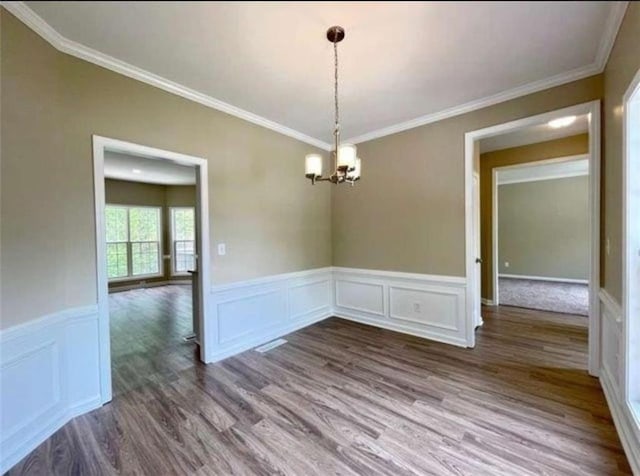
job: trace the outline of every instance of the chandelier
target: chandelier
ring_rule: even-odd
[[[334,98],[335,116],[334,133],[334,149],[331,154],[334,160],[335,165],[335,169],[333,173],[327,177],[322,177],[323,159],[321,154],[308,154],[305,158],[305,176],[310,179],[312,184],[318,181],[327,181],[334,184],[347,183],[353,185],[356,181],[360,179],[361,167],[361,160],[357,156],[357,150],[355,144],[340,144],[339,104],[338,101],[338,55],[337,44],[345,38],[345,30],[339,26],[333,26],[327,30],[327,39],[333,44],[334,54]]]

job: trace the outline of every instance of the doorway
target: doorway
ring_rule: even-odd
[[[93,136],[94,175],[97,258],[96,262],[98,290],[101,395],[103,404],[111,400],[113,395],[111,329],[110,310],[115,321],[119,306],[121,312],[127,313],[127,307],[139,305],[132,299],[137,291],[127,291],[129,295],[109,295],[109,286],[113,290],[123,283],[135,289],[149,289],[146,295],[137,296],[143,304],[151,299],[168,306],[173,314],[194,313],[193,325],[187,320],[173,329],[184,338],[193,331],[199,346],[198,356],[201,361],[207,362],[207,325],[205,317],[208,306],[208,292],[210,280],[207,163],[204,159],[109,138]],[[161,170],[190,170],[195,180],[195,201],[192,211],[195,241],[184,236],[185,207],[161,207],[147,204],[143,207],[138,203],[107,203],[105,179],[114,173],[105,170],[115,159],[121,166],[117,170],[140,175],[147,166],[149,177]],[[160,293],[160,288],[148,288],[155,283],[164,284],[163,280],[174,281],[193,283],[193,293],[169,288]],[[118,202],[116,189],[110,191],[110,202]],[[187,274],[188,268],[196,268],[193,279]],[[170,266],[165,264],[165,259],[172,256]],[[162,335],[162,329],[155,329],[152,333]],[[156,321],[161,322],[163,317],[161,312]],[[138,324],[145,324],[143,315]],[[172,228],[165,233],[160,230]],[[119,335],[126,335],[125,329]],[[191,245],[194,252],[189,253]],[[171,226],[163,227],[163,223]]]
[[[476,250],[487,244],[482,244],[480,235],[474,226],[474,218],[480,207],[480,202],[474,190],[474,181],[473,176],[478,167],[480,141],[516,131],[527,127],[545,124],[555,119],[573,117],[584,115],[588,118],[588,167],[589,171],[588,188],[589,192],[588,203],[589,230],[588,299],[588,342],[588,370],[593,375],[598,375],[600,358],[599,340],[600,328],[598,303],[599,277],[599,246],[600,148],[600,100],[578,105],[466,133],[465,138],[465,206],[466,252],[467,300],[466,317],[467,345],[471,347],[475,346],[475,328],[479,320],[473,311],[480,306],[482,299],[481,285],[483,281],[478,278],[478,267],[483,266]],[[500,287],[494,277],[494,292]],[[496,299],[494,293],[491,300]],[[496,268],[498,263],[492,263]]]
[[[583,126],[568,130],[565,137],[554,140],[489,152],[482,155],[485,168],[491,169],[491,233],[492,257],[491,276],[492,290],[482,289],[483,297],[490,296],[490,305],[505,305],[588,317],[589,300],[588,291],[589,275],[589,171],[588,154],[546,159],[500,166],[501,161],[516,161],[521,153],[527,159],[527,150],[537,149],[540,154],[565,147],[588,148],[586,116]],[[483,201],[490,197],[482,197],[481,208],[488,207]]]

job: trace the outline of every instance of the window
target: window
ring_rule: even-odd
[[[172,274],[185,274],[190,270],[195,270],[195,212],[193,207],[176,207],[171,209],[171,219],[172,253],[173,265]]]
[[[160,232],[161,228],[160,213],[160,207],[133,207],[117,205],[106,205],[105,213],[108,279],[112,280],[133,277],[161,275],[160,262]]]

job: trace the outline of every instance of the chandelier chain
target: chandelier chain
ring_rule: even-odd
[[[335,114],[335,132],[339,132],[339,113],[338,90],[338,59],[337,42],[335,41],[333,42],[334,52],[334,92]]]

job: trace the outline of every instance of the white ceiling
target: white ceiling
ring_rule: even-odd
[[[516,130],[512,132],[486,138],[480,140],[480,152],[482,153],[514,147],[537,143],[557,139],[588,132],[588,114],[584,114],[577,117],[575,122],[569,126],[556,129],[552,128],[546,123],[530,126]]]
[[[138,182],[169,185],[195,185],[196,181],[195,167],[191,167],[177,164],[167,160],[160,160],[107,151],[105,151],[104,158],[104,173],[106,178],[108,178]],[[135,173],[134,170],[139,170],[139,173]]]
[[[497,181],[499,185],[562,178],[588,175],[589,171],[588,158],[583,159],[559,162],[546,163],[527,166],[520,166],[499,171]]]
[[[602,70],[626,7],[626,2],[343,2],[25,2],[6,2],[8,8],[61,50],[317,145],[329,146],[332,130],[332,48],[325,38],[326,28],[337,23],[346,28],[346,40],[340,44],[340,82],[343,138],[367,139],[400,130],[596,73]]]

